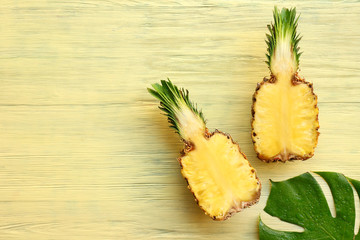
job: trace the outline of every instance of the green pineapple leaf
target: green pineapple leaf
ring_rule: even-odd
[[[159,100],[160,100],[160,109],[165,112],[165,114],[168,118],[169,123],[171,128],[174,128],[177,133],[185,140],[189,140],[194,131],[205,131],[205,120],[202,111],[197,109],[197,107],[194,103],[190,101],[189,96],[188,90],[184,89],[180,89],[169,80],[161,80],[161,84],[158,83],[152,84],[153,89],[148,88],[149,93]]]
[[[299,176],[280,182],[275,182],[271,181],[272,186],[270,194],[264,211],[274,217],[278,217],[280,220],[297,225],[305,229],[303,232],[278,231],[266,226],[260,217],[259,226],[259,234],[260,240],[320,240],[349,240],[351,239],[360,240],[360,234],[354,236],[355,218],[355,207],[353,190],[351,186],[352,184],[359,195],[360,193],[360,182],[352,179],[347,179],[343,174],[332,172],[315,172],[319,175],[327,182],[331,191],[334,201],[336,212],[336,216],[332,217],[329,207],[323,192],[315,178],[309,173],[305,173]]]
[[[276,6],[273,12],[274,23],[267,26],[270,34],[266,34],[266,38],[267,48],[268,53],[266,55],[267,59],[266,63],[267,63],[271,72],[276,73],[277,69],[275,65],[284,63],[289,64],[291,63],[291,68],[296,72],[299,66],[299,60],[301,53],[299,52],[300,48],[299,48],[298,44],[301,38],[297,32],[297,28],[299,17],[296,16],[296,8],[289,9],[283,8],[280,12]]]

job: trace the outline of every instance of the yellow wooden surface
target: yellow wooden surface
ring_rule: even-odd
[[[111,1],[89,0],[79,1],[49,0],[19,1],[1,0],[0,12],[0,239],[253,239],[257,239],[257,220],[260,213],[271,227],[289,228],[262,213],[269,191],[269,179],[282,180],[310,170],[338,171],[360,180],[360,55],[360,3],[356,1],[292,1],[288,2],[256,1],[193,1],[187,0],[165,1]],[[256,86],[268,72],[265,62],[265,41],[266,26],[272,19],[272,10],[275,3],[280,7],[296,7],[301,14],[299,29],[303,36],[300,45],[304,53],[301,58],[301,75],[314,84],[319,100],[321,134],[315,156],[306,162],[299,162],[266,164],[256,159],[250,136],[250,116],[251,98]],[[168,76],[177,84],[190,90],[192,99],[202,108],[211,130],[218,129],[230,133],[239,144],[257,171],[263,185],[262,197],[258,204],[224,222],[214,222],[197,207],[181,176],[177,158],[182,147],[178,137],[168,127],[166,119],[157,108],[158,102],[147,93],[146,87]]]

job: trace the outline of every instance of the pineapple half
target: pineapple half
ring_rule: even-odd
[[[245,208],[258,202],[260,195],[261,185],[254,168],[250,164],[240,149],[238,144],[234,142],[230,136],[217,130],[211,134],[207,129],[203,115],[189,99],[189,94],[187,90],[180,89],[169,80],[162,80],[160,84],[152,84],[153,89],[147,89],[153,96],[160,100],[160,109],[165,112],[171,125],[181,137],[185,145],[184,149],[181,156],[178,160],[182,168],[181,172],[194,196],[195,200],[205,213],[215,220],[224,220],[230,217],[234,213],[238,212]]]
[[[297,26],[299,17],[296,17],[296,9],[282,9],[281,12],[275,7],[273,14],[274,16],[274,23],[268,26],[270,33],[266,35],[268,48],[267,59],[267,63],[271,72],[270,79],[266,78],[260,83],[259,83],[253,96],[252,117],[252,138],[255,150],[260,159],[267,162],[277,161],[298,160],[305,160],[313,156],[315,148],[317,144],[319,132],[317,97],[314,93],[312,84],[306,81],[298,75],[299,61],[300,54],[298,44],[301,39],[297,33]]]

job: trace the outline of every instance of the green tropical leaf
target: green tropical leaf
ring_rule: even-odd
[[[305,173],[299,176],[280,182],[275,182],[271,181],[271,191],[264,211],[274,217],[278,217],[280,220],[297,225],[303,228],[304,232],[291,232],[275,230],[269,227],[260,219],[259,224],[259,234],[260,240],[344,240],[359,240],[360,236],[358,233],[355,237],[354,231],[355,225],[355,206],[353,190],[351,184],[360,196],[360,182],[356,180],[346,178],[343,174],[332,172],[315,172],[325,180],[329,187],[333,198],[336,211],[336,217],[332,216],[327,202],[323,192],[320,186],[313,176],[309,173]]]

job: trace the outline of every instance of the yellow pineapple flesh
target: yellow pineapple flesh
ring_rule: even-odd
[[[182,174],[187,180],[190,188],[193,192],[200,207],[206,211],[208,215],[216,219],[223,219],[228,217],[233,213],[237,212],[256,201],[259,197],[260,191],[259,181],[256,176],[255,171],[250,165],[245,156],[240,150],[237,144],[232,141],[231,137],[217,131],[213,134],[208,136],[194,136],[193,143],[194,148],[186,152],[184,156],[179,159],[182,167]]]
[[[182,89],[180,90],[169,81],[161,81],[162,85],[158,84],[153,85],[154,90],[149,89],[150,93],[161,100],[161,109],[165,111],[173,128],[177,131],[186,145],[179,160],[183,177],[187,180],[188,186],[192,192],[198,205],[214,220],[224,220],[230,217],[234,213],[238,212],[247,207],[256,203],[260,196],[261,185],[255,170],[250,164],[240,149],[239,145],[232,140],[231,136],[223,133],[217,130],[211,134],[206,127],[202,113],[195,108],[193,104],[189,101],[188,92]]]
[[[252,120],[252,136],[255,150],[259,158],[268,162],[272,161],[303,160],[307,159],[313,156],[315,147],[316,147],[319,133],[317,98],[313,91],[313,86],[298,75],[299,53],[299,49],[297,45],[300,39],[296,33],[296,29],[298,20],[295,9],[283,9],[280,13],[275,7],[274,14],[274,19],[275,23],[269,27],[271,35],[268,35],[268,62],[271,73],[270,79],[265,78],[258,86],[253,97]]]

